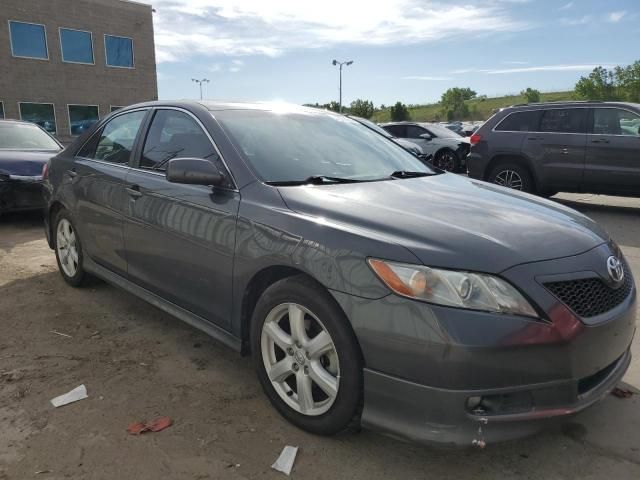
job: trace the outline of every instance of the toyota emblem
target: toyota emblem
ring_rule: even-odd
[[[624,271],[622,263],[616,256],[610,256],[607,260],[607,268],[610,278],[616,283],[621,282],[624,278]]]

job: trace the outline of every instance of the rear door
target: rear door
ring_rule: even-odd
[[[632,111],[620,108],[605,108],[595,107],[590,117],[590,131],[588,137],[585,167],[584,187],[586,191],[601,193],[635,194],[640,196],[640,115]]]
[[[539,187],[552,189],[567,189],[574,190],[579,188],[583,178],[586,147],[588,108],[554,108],[542,110],[538,128],[527,133],[522,144],[522,153],[532,161]]]
[[[123,212],[125,204],[124,191],[124,180],[129,169],[129,164],[135,144],[148,110],[143,109],[123,113],[111,119],[88,140],[78,152],[74,161],[73,168],[65,173],[70,177],[73,193],[76,200],[76,214],[79,220],[78,227],[83,243],[83,250],[96,262],[123,276],[127,271],[123,234]]]
[[[127,253],[129,279],[181,307],[227,329],[230,325],[232,286],[232,273],[237,213],[241,196],[234,186],[218,151],[209,135],[196,117],[184,109],[160,108],[155,110],[135,165],[126,178],[126,217],[124,230]],[[201,158],[211,161],[230,180],[226,187],[212,189],[206,186],[169,183],[165,176],[166,162],[177,157]]]

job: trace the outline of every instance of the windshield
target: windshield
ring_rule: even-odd
[[[436,173],[403,148],[350,118],[331,114],[302,111],[286,112],[251,110],[227,110],[213,112],[216,118],[261,179],[266,182],[300,182],[311,177],[328,177],[358,181],[388,180],[396,171],[417,172],[428,174]]]
[[[433,124],[429,124],[424,126],[437,137],[449,138],[453,138],[460,137],[458,133],[447,128],[443,126]]]
[[[32,124],[8,122],[0,122],[0,149],[23,150],[60,150],[61,148],[50,136],[37,126]]]

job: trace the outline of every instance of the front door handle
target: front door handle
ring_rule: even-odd
[[[126,188],[126,190],[130,197],[135,200],[135,199],[139,198],[143,195],[141,191],[139,190],[139,186],[137,185],[133,185],[131,186]]]
[[[77,177],[77,173],[75,169],[75,168],[66,171],[67,175],[72,179],[75,179],[73,178]]]
[[[611,142],[608,139],[604,138],[599,138],[601,139],[596,139],[592,140],[592,143],[603,143],[607,144]]]
[[[565,155],[569,154],[569,149],[565,148],[564,147],[561,151],[562,154]]]

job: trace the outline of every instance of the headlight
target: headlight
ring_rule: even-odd
[[[510,284],[499,278],[491,275],[457,271],[436,269],[423,266],[404,264],[374,259],[368,259],[368,263],[378,276],[391,290],[400,295],[436,304],[454,307],[534,317],[538,317],[537,313],[527,300]]]

